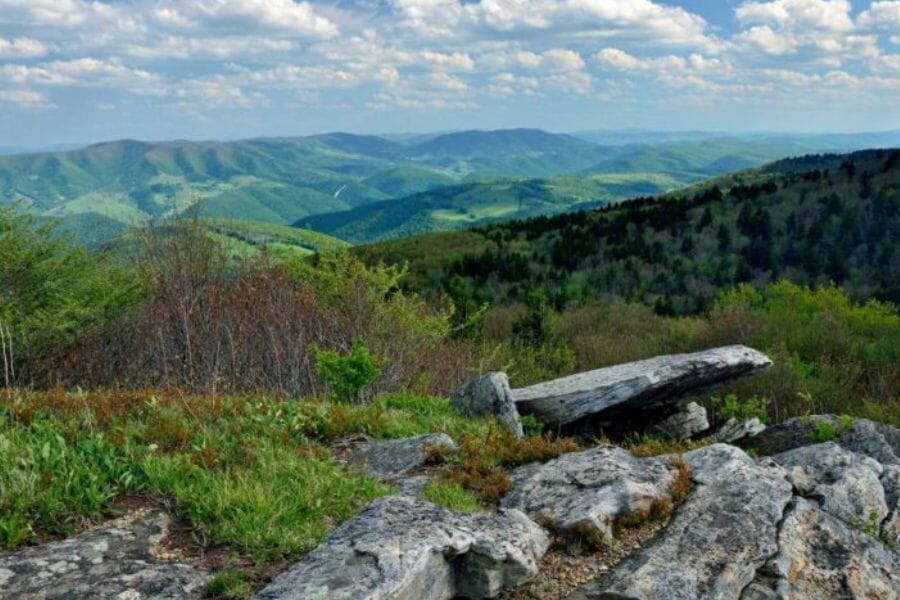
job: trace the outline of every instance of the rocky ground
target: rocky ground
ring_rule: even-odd
[[[398,495],[379,499],[331,533],[319,547],[286,568],[254,596],[260,600],[381,598],[403,600],[467,598],[542,599],[716,599],[755,600],[822,598],[900,599],[900,430],[887,425],[826,415],[795,419],[761,430],[758,423],[728,423],[722,430],[693,433],[705,417],[693,406],[664,417],[668,427],[683,428],[682,436],[702,437],[708,443],[684,453],[640,458],[620,447],[606,443],[509,470],[512,488],[495,506],[476,514],[456,513],[422,499],[428,450],[436,444],[453,447],[454,441],[441,434],[391,441],[352,439],[336,453],[349,464],[397,487]],[[125,600],[200,597],[210,574],[209,563],[172,550],[173,519],[159,507],[141,506],[120,518],[75,537],[0,556],[0,595],[4,598],[116,598]],[[676,377],[679,389],[691,388],[688,372],[697,367],[696,355],[684,361],[655,361],[651,379],[643,382],[634,369],[620,369],[629,379],[625,385],[602,373],[548,387],[577,400],[582,421],[592,428],[610,417],[589,412],[581,382],[605,386],[601,411],[643,410],[627,393],[671,388]],[[465,398],[466,410],[494,410],[507,417],[516,409],[515,396],[501,380],[476,387],[489,396],[485,403],[471,393]],[[697,385],[717,379],[715,363],[728,372],[747,371],[738,365],[744,356],[753,369],[763,363],[756,354],[711,353]],[[656,407],[667,404],[655,390],[651,395]]]

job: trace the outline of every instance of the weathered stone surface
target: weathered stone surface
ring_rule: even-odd
[[[664,356],[578,374],[512,391],[512,396],[520,413],[534,415],[549,426],[561,428],[565,433],[588,435],[604,430],[628,431],[645,429],[676,411],[679,398],[769,367],[772,361],[764,355],[745,346],[731,346],[690,354]]]
[[[798,494],[817,503],[826,512],[849,523],[872,523],[876,528],[887,517],[889,512],[885,497],[885,492],[880,479],[883,471],[882,465],[870,457],[851,452],[832,442],[828,442],[795,449],[771,457],[774,461],[787,468],[789,478]]]
[[[763,580],[768,580],[778,598],[787,600],[859,598],[893,600],[900,598],[900,555],[875,539],[820,509],[813,503],[797,497],[787,512],[778,538],[779,552],[766,568]]]
[[[162,510],[143,510],[123,517],[71,539],[37,546],[0,556],[0,598],[52,599],[111,598],[122,600],[164,600],[199,597],[209,576],[207,572],[189,563],[167,558],[160,544],[171,524],[171,518]]]
[[[751,419],[740,421],[732,417],[717,430],[713,437],[716,441],[724,443],[732,443],[744,438],[757,435],[767,428],[759,419],[755,417]]]
[[[535,518],[549,519],[554,529],[561,532],[572,530],[580,532],[593,531],[607,539],[612,539],[614,523],[618,518],[636,511],[647,511],[655,501],[669,500],[678,471],[665,457],[637,458],[620,447],[598,447],[582,452],[567,454],[543,464],[532,464],[515,469],[511,474],[515,488],[500,502],[503,507],[520,509]]]
[[[654,427],[673,439],[680,440],[689,438],[701,432],[705,431],[710,428],[706,409],[700,405],[694,402],[690,402],[680,411],[658,423],[658,424]]]
[[[889,510],[889,514],[882,524],[882,536],[896,548],[900,549],[900,465],[885,465],[881,478],[881,482],[885,493],[885,499]]]
[[[522,583],[537,574],[537,564],[549,545],[549,539],[540,527],[519,511],[511,510],[496,514],[464,515],[456,514],[426,502],[405,497],[389,497],[376,500],[361,514],[347,522],[327,537],[322,544],[277,578],[255,597],[260,600],[338,600],[379,599],[406,600],[464,598],[491,598],[497,596],[502,589]]]
[[[518,437],[523,437],[523,431],[518,419],[519,415],[511,391],[507,374],[498,372],[491,372],[478,377],[457,390],[452,397],[452,402],[454,406],[462,415],[475,416],[495,415],[500,422],[504,424]]]
[[[572,597],[580,599],[619,598],[650,600],[724,599],[739,598],[743,590],[754,581],[757,571],[777,550],[778,525],[793,494],[783,469],[771,462],[755,461],[733,446],[717,444],[685,454],[684,458],[690,467],[696,486],[659,538],[615,567],[608,575],[583,587]]]
[[[424,467],[426,460],[426,449],[430,446],[445,446],[452,449],[456,447],[455,442],[448,435],[441,433],[434,433],[408,438],[393,440],[374,440],[357,445],[349,453],[348,462],[351,466],[369,473],[378,478],[386,480],[400,476],[414,469]]]
[[[761,455],[765,456],[783,452],[813,443],[813,433],[825,423],[835,434],[837,443],[847,449],[873,458],[883,465],[894,464],[900,465],[900,430],[887,424],[878,423],[865,419],[848,419],[830,415],[813,415],[808,417],[793,418],[779,424],[768,427],[761,433],[750,438],[740,440],[737,444],[746,449],[751,448]]]

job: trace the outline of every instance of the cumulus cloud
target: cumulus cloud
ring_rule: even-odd
[[[7,104],[29,109],[41,109],[50,108],[54,105],[48,100],[44,94],[30,89],[0,89],[0,104]]]
[[[24,37],[7,39],[0,37],[0,58],[31,58],[45,56],[49,51],[47,45],[38,40]]]

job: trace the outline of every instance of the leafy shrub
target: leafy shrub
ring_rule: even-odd
[[[744,399],[740,399],[736,394],[728,394],[724,398],[714,397],[710,398],[709,403],[715,410],[719,420],[726,421],[733,418],[739,421],[743,421],[756,418],[765,423],[769,423],[769,416],[767,410],[768,400],[754,396]]]
[[[317,374],[326,384],[333,399],[346,402],[357,403],[363,401],[363,391],[373,383],[383,369],[382,361],[377,360],[367,349],[362,339],[356,338],[353,342],[349,353],[343,354],[333,351],[320,349],[317,345],[312,345],[312,351],[315,358]]]

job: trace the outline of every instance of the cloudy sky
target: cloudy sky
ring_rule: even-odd
[[[670,130],[687,129],[750,131],[852,131],[900,128],[900,0],[309,0],[0,0],[0,146],[30,146],[120,138],[230,138],[329,131],[392,132],[533,126],[559,131],[633,127]]]

